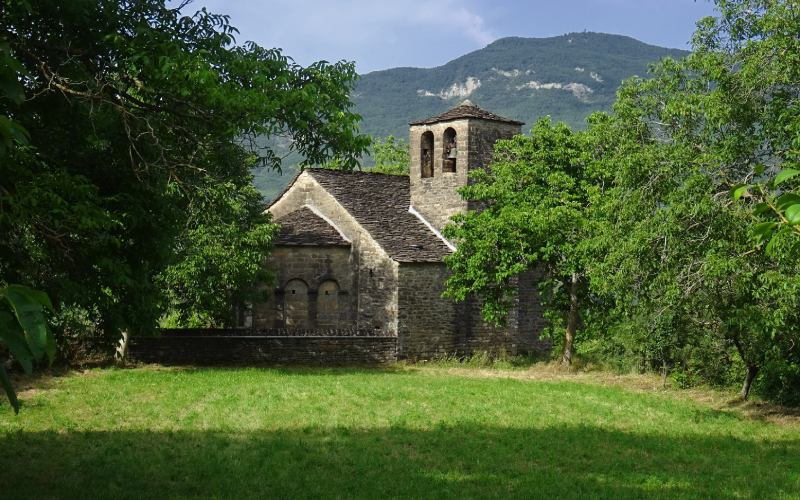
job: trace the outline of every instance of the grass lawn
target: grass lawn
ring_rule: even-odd
[[[795,423],[776,424],[699,404],[675,392],[645,391],[582,380],[543,379],[466,369],[399,368],[386,370],[332,369],[99,369],[69,376],[37,379],[21,395],[24,407],[16,417],[5,403],[0,408],[0,498],[96,497],[354,497],[471,498],[475,497],[642,498],[709,497],[800,498],[800,427]]]

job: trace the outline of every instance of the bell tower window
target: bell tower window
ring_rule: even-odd
[[[452,173],[457,171],[457,142],[456,133],[453,128],[449,127],[444,131],[443,138],[443,164],[442,171]]]
[[[434,137],[432,132],[427,131],[422,134],[420,144],[420,157],[421,177],[426,178],[433,177],[434,173],[433,162],[433,155]]]

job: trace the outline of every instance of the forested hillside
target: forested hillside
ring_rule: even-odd
[[[540,116],[549,115],[556,121],[564,121],[574,127],[583,128],[584,118],[592,111],[609,108],[621,81],[634,75],[645,75],[649,64],[668,56],[679,58],[685,55],[684,51],[652,46],[624,36],[586,32],[547,38],[502,38],[481,49],[465,55],[436,68],[395,68],[362,75],[353,96],[357,112],[363,116],[362,131],[375,136],[394,135],[404,137],[410,121],[439,113],[468,98],[483,108],[526,123],[525,131]]]
[[[665,57],[681,58],[688,52],[649,45],[625,36],[585,32],[547,38],[528,38],[512,37],[500,39],[479,50],[470,53],[435,68],[395,68],[362,75],[352,95],[356,112],[362,116],[361,131],[376,137],[393,136],[406,139],[409,122],[445,111],[467,98],[487,110],[525,122],[522,130],[526,132],[538,117],[549,115],[556,121],[563,121],[576,128],[584,128],[584,118],[594,111],[609,109],[621,81],[635,75],[645,75],[649,65]],[[286,159],[284,175],[264,169],[256,172],[256,186],[268,200],[281,190],[294,173],[300,158],[292,156]]]

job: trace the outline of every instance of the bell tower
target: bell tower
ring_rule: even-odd
[[[440,232],[454,214],[466,212],[469,204],[461,198],[457,189],[468,184],[468,172],[474,169],[487,167],[492,158],[494,144],[497,140],[510,138],[520,133],[521,122],[501,117],[477,107],[469,101],[464,101],[458,106],[442,114],[411,123],[409,135],[411,208]]]

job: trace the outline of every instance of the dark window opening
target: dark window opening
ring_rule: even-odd
[[[457,142],[456,133],[453,128],[447,128],[444,133],[443,138],[443,162],[442,171],[452,173],[457,171]]]
[[[433,158],[434,137],[432,132],[427,131],[422,134],[420,146],[421,176],[423,178],[433,177],[434,173]]]

